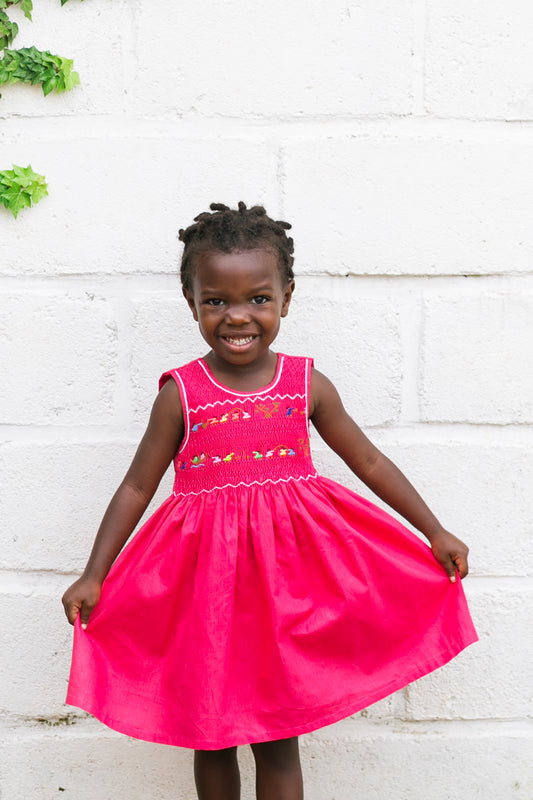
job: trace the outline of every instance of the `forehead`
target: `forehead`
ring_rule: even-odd
[[[275,251],[261,248],[252,250],[227,252],[209,251],[196,255],[193,284],[197,289],[232,284],[263,284],[268,285],[281,282],[279,258]]]

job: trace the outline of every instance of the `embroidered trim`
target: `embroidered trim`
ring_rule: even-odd
[[[228,483],[224,485],[211,487],[207,489],[203,489],[196,492],[173,492],[173,496],[176,497],[194,496],[228,488],[237,488],[241,486],[247,486],[272,484],[276,484],[281,482],[288,483],[292,481],[305,481],[319,477],[317,472],[306,476],[299,476],[297,477],[291,476],[287,478],[281,478],[274,480],[268,479],[264,481],[254,481],[250,483],[243,482],[233,483]]]
[[[232,404],[232,407],[222,415],[214,416],[194,422],[191,426],[191,434],[218,424],[224,424],[228,422],[245,422],[250,420],[254,417],[260,417],[262,419],[271,419],[275,415],[278,417],[294,417],[305,414],[305,410],[298,409],[295,405],[286,405],[285,408],[280,408],[280,401],[275,401],[270,405],[266,403],[258,403],[252,407],[249,411],[237,405]]]
[[[208,403],[204,405],[200,405],[195,408],[189,409],[190,413],[196,413],[216,406],[228,404],[229,403],[234,405],[236,401],[228,398],[216,401],[212,403]],[[272,400],[272,401],[288,399],[296,399],[296,398],[305,400],[306,396],[305,394],[286,394],[282,395],[278,394],[273,395],[269,395],[261,396],[261,399],[266,400]]]
[[[256,449],[251,451],[251,454],[244,451],[240,453],[230,452],[223,456],[219,454],[211,455],[205,452],[193,455],[190,459],[182,460],[178,460],[175,464],[176,472],[181,472],[187,469],[193,469],[216,464],[226,464],[233,461],[248,460],[256,460],[273,458],[296,457],[296,452],[291,446],[279,444],[269,448],[263,452]],[[300,440],[299,449],[304,450],[305,456],[309,455],[302,440]]]

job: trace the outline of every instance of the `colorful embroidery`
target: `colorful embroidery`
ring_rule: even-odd
[[[253,416],[258,415],[264,419],[269,419],[274,417],[274,415],[281,413],[286,417],[294,417],[305,412],[293,406],[286,406],[284,412],[280,408],[281,404],[278,400],[270,403],[259,403],[254,406],[252,413],[239,406],[235,406],[230,410],[219,416],[213,416],[201,421],[194,423],[191,428],[191,432],[194,433],[212,426],[229,422],[245,422],[251,420]]]
[[[233,451],[223,456],[219,454],[211,455],[202,452],[201,454],[193,456],[189,461],[180,459],[177,463],[177,469],[182,470],[189,468],[197,468],[209,465],[209,463],[214,464],[228,463],[237,460],[272,458],[280,457],[280,458],[296,456],[296,451],[292,448],[285,445],[276,445],[275,447],[267,449],[264,453],[258,450],[253,450],[251,454],[244,452],[237,454]]]

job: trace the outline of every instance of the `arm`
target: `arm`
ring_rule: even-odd
[[[147,429],[140,443],[131,465],[108,507],[98,531],[89,559],[82,576],[64,594],[62,600],[68,620],[73,625],[79,613],[81,615],[82,627],[86,627],[91,612],[98,601],[102,583],[113,563],[145,511],[176,452],[183,437],[183,415],[178,386],[170,379],[162,388],[154,403]]]
[[[354,473],[379,497],[425,535],[429,541],[434,555],[445,569],[451,581],[455,581],[456,567],[462,579],[468,574],[468,548],[464,543],[444,529],[413,486],[396,466],[372,444],[347,413],[333,384],[322,374],[313,369],[311,381],[310,418],[322,438],[345,462]]]

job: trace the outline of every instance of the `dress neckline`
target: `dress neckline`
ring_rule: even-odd
[[[276,353],[277,357],[277,364],[274,376],[270,383],[256,390],[248,392],[243,392],[232,389],[218,381],[214,376],[211,370],[203,358],[199,358],[198,362],[204,371],[209,380],[217,387],[228,393],[239,396],[249,396],[261,394],[274,388],[280,379],[283,365],[284,357],[281,353]]]

